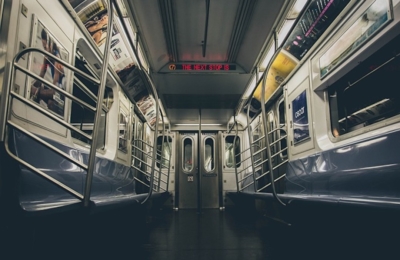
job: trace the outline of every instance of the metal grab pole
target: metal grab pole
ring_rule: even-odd
[[[252,99],[254,98],[252,97],[251,97],[249,102],[249,106],[247,110],[247,117],[246,115],[247,123],[247,127],[249,143],[250,157],[252,171],[253,181],[254,190],[256,193],[257,188],[256,187],[256,181],[254,164],[253,151],[252,147],[253,143],[251,130],[250,127],[249,113]]]
[[[236,159],[239,154],[237,155],[236,156],[235,150],[236,150],[235,148],[236,142],[238,135],[238,126],[236,121],[235,116],[234,116],[236,132],[235,135],[233,142],[233,146],[234,160],[235,173],[236,179],[237,192],[239,192],[239,180],[238,176],[237,163]]]
[[[267,150],[268,163],[270,174],[270,178],[273,195],[280,204],[284,206],[286,205],[285,203],[281,201],[276,192],[275,186],[275,182],[273,172],[272,158],[270,148],[269,138],[268,134],[267,121],[265,105],[265,93],[266,81],[267,73],[264,73],[262,82],[261,101],[262,115],[264,124],[263,124],[265,135],[265,142]],[[268,72],[274,59],[271,59],[271,61],[268,66],[266,70],[266,72]],[[272,58],[276,58],[277,54],[279,53],[280,49],[278,49],[275,53],[274,57]]]
[[[163,155],[164,144],[165,128],[164,115],[161,113],[162,122],[163,126],[162,137],[162,141],[160,155],[160,160],[159,165],[160,165],[159,169],[159,173],[158,186],[157,191],[160,192],[161,178],[162,177]],[[153,147],[157,147],[156,145]]]
[[[197,149],[198,157],[197,161],[198,177],[198,214],[201,214],[202,212],[202,181],[201,183],[202,177],[202,164],[201,166],[202,160],[202,155],[201,151],[202,139],[201,137],[202,133],[201,122],[202,124],[201,115],[201,108],[199,108],[199,120],[198,139],[198,144]]]
[[[153,92],[156,105],[156,120],[154,132],[155,132],[154,137],[154,143],[155,145],[157,141],[157,137],[159,118],[159,107],[157,91],[155,87],[154,87],[151,79],[147,73],[144,73],[151,87]],[[148,196],[143,200],[142,204],[144,204],[151,196],[153,190],[154,176],[155,167],[156,155],[157,149],[153,148],[153,154],[152,171],[150,183],[151,188],[150,188]],[[143,66],[139,57],[139,56],[136,51],[137,47],[134,47],[135,45],[131,38],[132,37],[127,37],[128,40],[133,53],[134,53],[135,57],[140,68],[143,68]],[[124,21],[124,19],[121,19],[121,24],[125,32],[128,32],[127,26]],[[118,16],[123,17],[122,12],[120,9],[118,4],[116,4],[116,9]],[[116,0],[111,0],[111,2],[116,2]]]
[[[96,146],[99,132],[98,130],[102,112],[103,100],[106,84],[108,65],[109,56],[110,52],[110,48],[112,33],[111,34],[113,23],[113,1],[110,1],[107,12],[109,18],[108,21],[108,31],[106,39],[106,44],[103,57],[103,64],[100,85],[98,90],[98,94],[96,108],[96,113],[94,121],[93,130],[92,140],[90,150],[88,162],[88,167],[85,186],[84,195],[84,207],[89,207],[91,188],[95,163],[96,153],[97,148]]]
[[[141,204],[144,204],[151,196],[153,191],[154,179],[155,168],[156,164],[157,154],[157,146],[156,148],[157,142],[158,124],[159,122],[160,108],[156,91],[152,94],[154,94],[156,109],[156,118],[154,134],[153,151],[152,157],[153,159],[151,169],[152,169],[151,174],[150,181],[150,185],[149,192],[147,196],[142,202]],[[149,83],[152,84],[151,80],[149,78]],[[152,85],[153,89],[155,88]],[[146,76],[148,76],[147,73]]]

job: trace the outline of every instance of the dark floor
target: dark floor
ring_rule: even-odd
[[[151,230],[143,240],[144,259],[205,259],[209,260],[216,259],[227,259],[234,260],[245,259],[249,260],[254,259],[279,259],[280,252],[279,248],[271,235],[271,229],[266,220],[255,215],[251,216],[245,216],[232,209],[228,209],[224,211],[214,210],[204,210],[199,215],[196,210],[181,210],[177,212],[165,212],[152,221]]]
[[[160,260],[167,259],[198,260],[227,259],[231,260],[276,259],[399,259],[398,246],[400,234],[390,225],[379,225],[379,223],[369,222],[354,226],[322,219],[296,223],[289,226],[279,221],[273,220],[261,213],[249,212],[236,208],[228,208],[224,211],[216,210],[203,210],[201,214],[194,210],[184,210],[174,211],[170,209],[147,211],[147,214],[138,214],[140,208],[116,210],[94,215],[68,215],[27,218],[22,216],[3,218],[0,233],[0,259],[134,259],[145,260],[149,259]],[[301,215],[292,217],[300,220]]]

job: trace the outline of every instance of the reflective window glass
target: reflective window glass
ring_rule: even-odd
[[[215,148],[214,139],[210,138],[206,138],[208,139],[205,139],[204,156],[204,167],[207,172],[210,172],[214,170],[215,166]]]
[[[279,115],[278,113],[279,121],[279,127],[282,129],[286,129],[286,125],[285,110],[285,104],[282,100],[279,104]],[[280,150],[287,148],[287,140],[288,139],[284,138],[280,141]],[[279,138],[286,135],[286,131],[279,131]],[[285,157],[287,156],[287,150],[285,150],[280,154]]]
[[[169,168],[170,164],[171,153],[172,147],[172,138],[169,136],[164,136],[164,144],[162,136],[157,137],[157,167],[160,168]],[[160,166],[160,162],[161,160],[161,164]]]
[[[183,160],[184,164],[183,167],[185,171],[191,171],[193,168],[193,144],[192,139],[188,138],[185,138],[183,142]]]
[[[225,141],[225,166],[228,168],[233,168],[235,167],[234,163],[236,162],[238,168],[241,164],[240,145],[240,137],[237,137],[235,141],[235,136],[226,136]],[[234,160],[235,156],[236,154],[236,160]],[[235,142],[235,146],[234,143],[234,141]]]
[[[121,151],[126,153],[127,151],[128,133],[128,117],[122,112],[120,112],[119,117],[119,140],[118,149]]]

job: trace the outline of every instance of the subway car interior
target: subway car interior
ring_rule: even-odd
[[[27,257],[59,259],[197,259],[394,259],[398,257],[397,243],[400,228],[400,90],[400,0],[0,0],[0,259],[22,259]]]

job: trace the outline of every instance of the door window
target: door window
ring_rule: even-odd
[[[172,138],[169,136],[164,136],[164,145],[162,136],[159,136],[157,139],[157,151],[158,149],[157,156],[157,167],[160,168],[169,168],[170,164],[169,161],[171,156],[172,142]],[[161,160],[161,164],[160,166],[160,162]]]
[[[236,138],[235,144],[234,145],[235,136],[226,136],[225,139],[225,164],[226,168],[233,168],[235,167],[234,163],[236,163],[238,168],[239,166],[240,168],[241,157],[240,152],[240,137]],[[236,160],[234,159],[236,154]]]
[[[183,160],[184,164],[183,165],[184,171],[190,172],[193,168],[193,140],[190,138],[185,138],[183,142]]]
[[[213,138],[207,138],[205,139],[204,154],[204,168],[206,172],[212,172],[215,168],[215,143]]]

